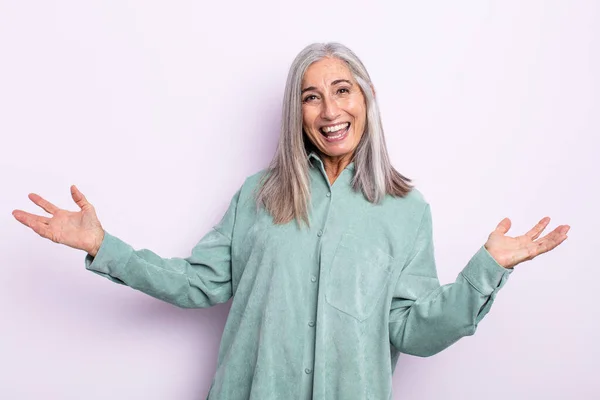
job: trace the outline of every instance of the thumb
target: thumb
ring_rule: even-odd
[[[511,222],[509,218],[504,218],[497,226],[494,232],[497,233],[499,233],[503,235],[507,233],[511,226]]]
[[[85,196],[81,193],[75,185],[72,185],[70,189],[71,189],[71,193],[72,197],[75,202],[82,210],[86,207],[92,206],[91,205],[87,200]]]

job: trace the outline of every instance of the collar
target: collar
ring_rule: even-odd
[[[308,158],[309,162],[313,163],[318,162],[324,170],[324,165],[321,159],[317,153],[313,150],[309,152]],[[353,172],[354,172],[355,168],[355,164],[353,160],[344,168]]]

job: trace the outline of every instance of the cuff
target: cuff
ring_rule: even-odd
[[[477,290],[484,295],[488,296],[502,287],[514,269],[502,267],[491,255],[487,250],[483,244],[475,255],[471,259],[461,273],[468,282]]]
[[[126,272],[126,266],[134,251],[132,247],[118,238],[110,234],[105,229],[103,240],[95,257],[91,256],[88,252],[85,257],[85,268],[118,283],[124,283],[122,278]]]

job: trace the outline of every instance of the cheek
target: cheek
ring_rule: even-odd
[[[366,119],[366,109],[363,97],[354,97],[350,99],[349,98],[346,104],[346,108],[347,112],[351,114],[357,121]]]
[[[364,106],[358,102],[352,105],[351,112],[355,120],[355,124],[359,125],[360,126],[364,126],[366,119],[366,110]]]
[[[315,122],[314,124],[315,118],[314,113],[310,112],[310,110],[303,110],[303,118],[302,116],[303,124],[303,128],[308,131],[312,131],[315,127]]]

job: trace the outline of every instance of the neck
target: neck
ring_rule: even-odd
[[[324,168],[331,185],[343,171],[353,160],[354,151],[350,153],[339,156],[330,156],[325,154],[319,153],[320,156],[323,162]]]

